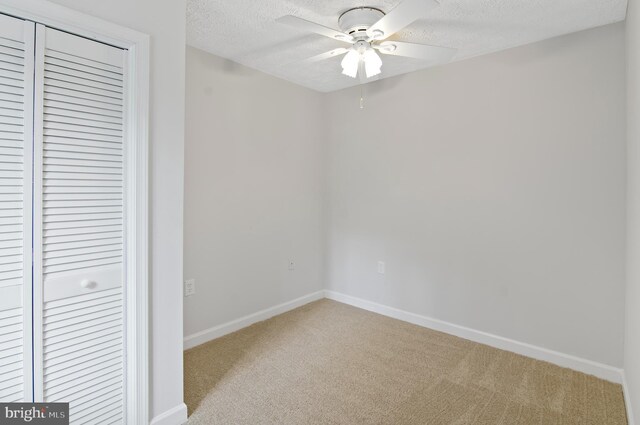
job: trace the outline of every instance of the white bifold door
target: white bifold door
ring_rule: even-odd
[[[124,70],[127,51],[38,24],[0,15],[0,401],[69,402],[71,424],[125,423],[125,380],[124,225],[123,122],[125,98]]]
[[[32,400],[32,287],[32,182],[34,51],[34,24],[0,15],[0,401],[10,402]]]

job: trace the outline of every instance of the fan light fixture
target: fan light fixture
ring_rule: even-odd
[[[343,59],[341,65],[343,70],[342,73],[352,78],[356,78],[361,67],[360,65],[363,64],[365,73],[367,78],[373,77],[381,73],[382,60],[368,42],[362,41],[358,41],[353,48],[349,50]]]
[[[346,54],[341,63],[343,70],[343,74],[353,78],[356,78],[361,58],[360,54],[355,50],[352,49]]]
[[[365,66],[365,70],[367,78],[370,78],[377,75],[381,73],[382,60],[376,52],[371,48],[370,48],[363,53],[363,59]]]

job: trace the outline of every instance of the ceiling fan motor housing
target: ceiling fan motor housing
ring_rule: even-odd
[[[360,7],[358,8],[350,9],[342,14],[339,18],[339,26],[342,31],[355,37],[367,37],[366,30],[369,28],[383,17],[385,13],[378,9],[370,7]]]

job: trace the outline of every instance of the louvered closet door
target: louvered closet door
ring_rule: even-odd
[[[123,231],[123,70],[125,55],[123,50],[38,25],[36,38],[35,215],[35,275],[36,307],[40,304],[42,328],[36,324],[36,344],[42,344],[36,355],[36,397],[46,401],[70,402],[70,419],[73,424],[96,423],[122,423],[124,419],[124,350]]]
[[[0,402],[32,401],[31,326],[31,169],[33,110],[33,57],[34,24],[0,14],[0,398]]]

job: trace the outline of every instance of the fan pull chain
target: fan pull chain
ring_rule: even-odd
[[[360,109],[364,109],[364,101],[363,88],[361,84],[360,89]]]

